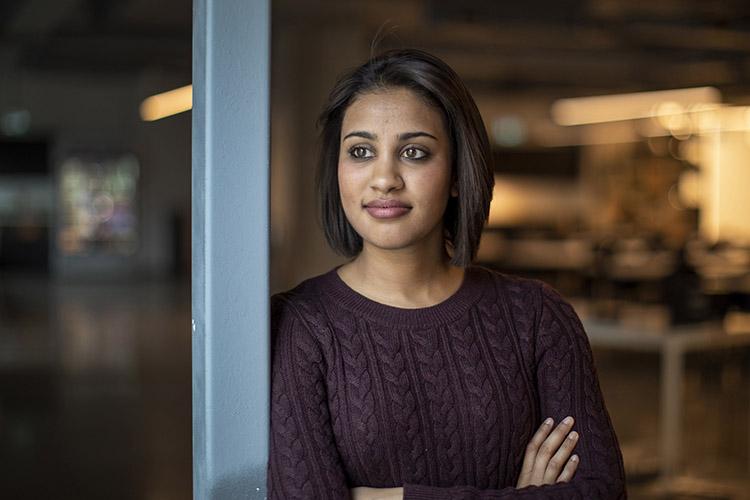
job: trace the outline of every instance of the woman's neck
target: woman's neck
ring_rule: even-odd
[[[365,248],[356,258],[338,269],[338,274],[347,285],[361,294],[378,302],[393,306],[406,308],[427,307],[441,302],[457,291],[463,282],[464,269],[450,264],[450,258],[445,250],[432,256],[403,249],[399,251]]]

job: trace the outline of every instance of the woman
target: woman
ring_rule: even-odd
[[[621,451],[600,391],[587,337],[573,308],[551,287],[539,281],[508,275],[472,263],[488,213],[494,184],[489,142],[477,107],[459,77],[440,59],[418,50],[394,50],[377,56],[338,80],[321,115],[321,154],[316,178],[324,233],[331,247],[351,260],[272,297],[272,389],[270,452],[267,481],[270,499],[333,499],[626,498]]]

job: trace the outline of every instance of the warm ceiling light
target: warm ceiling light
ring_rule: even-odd
[[[679,107],[683,109],[695,104],[716,103],[721,102],[721,95],[718,89],[711,87],[692,88],[622,94],[562,99],[555,101],[551,108],[551,114],[554,121],[559,125],[569,126],[648,118],[654,116],[654,110],[667,103],[674,108]]]
[[[140,115],[143,121],[153,121],[177,114],[192,109],[192,85],[189,85],[162,93],[154,95],[145,99],[140,106]]]

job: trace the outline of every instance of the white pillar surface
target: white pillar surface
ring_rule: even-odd
[[[193,49],[192,221],[193,463],[194,499],[252,499],[266,497],[265,474],[268,450],[269,366],[269,123],[270,8],[268,0],[194,0]]]

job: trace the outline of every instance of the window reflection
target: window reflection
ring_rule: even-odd
[[[136,201],[139,172],[139,161],[132,155],[123,155],[104,159],[89,159],[74,157],[68,159],[62,164],[60,183],[61,223],[57,241],[61,253],[69,255],[90,254],[109,254],[130,255],[136,251],[138,242],[138,224],[136,212]]]

